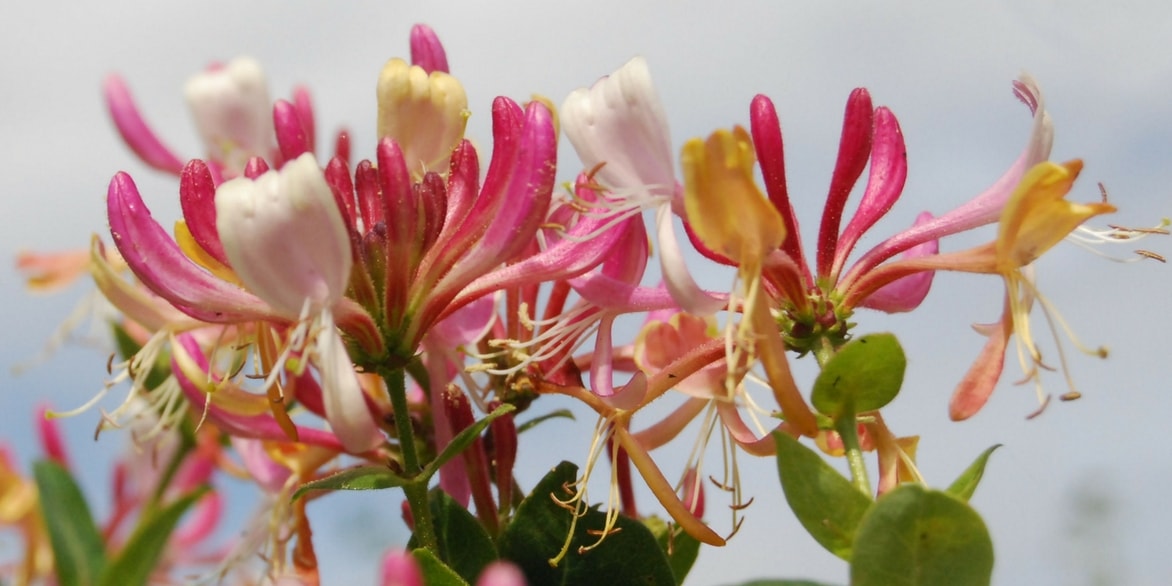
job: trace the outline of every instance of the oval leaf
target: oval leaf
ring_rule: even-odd
[[[845,560],[849,560],[856,530],[860,521],[872,503],[871,499],[828,464],[815,452],[785,433],[775,433],[778,468],[782,486],[787,502],[797,518],[816,541],[833,554]]]
[[[945,492],[927,489],[918,484],[905,484],[889,492],[879,499],[860,524],[855,541],[850,573],[852,586],[924,586],[946,584],[953,586],[986,586],[990,583],[994,559],[993,546],[985,525],[979,515],[963,501]]]
[[[889,333],[878,333],[859,337],[846,344],[826,363],[815,382],[811,398],[812,404],[818,411],[835,419],[857,413],[880,409],[894,399],[901,387],[906,367],[906,357],[896,337]]]
[[[964,500],[967,501],[971,498],[983,476],[984,469],[990,456],[1002,444],[997,444],[985,450],[948,488],[947,492]]]
[[[47,460],[37,461],[33,466],[41,512],[48,532],[53,553],[57,579],[60,584],[92,585],[97,583],[106,563],[104,542],[94,523],[88,506],[81,491],[68,471],[55,462]]]

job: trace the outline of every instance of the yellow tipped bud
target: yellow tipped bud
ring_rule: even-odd
[[[757,186],[753,176],[754,154],[750,137],[744,129],[738,126],[731,131],[722,129],[711,134],[707,140],[693,139],[684,144],[681,156],[685,188],[685,202],[688,220],[696,234],[707,247],[742,265],[759,267],[763,258],[782,243],[785,236],[784,223],[779,213],[763,195]]]
[[[462,139],[469,114],[466,94],[460,82],[449,74],[437,71],[430,74],[420,67],[409,65],[401,59],[391,59],[384,67],[379,77],[377,88],[378,110],[378,135],[380,139],[387,137],[393,138],[403,151],[406,162],[413,175],[420,178],[425,170],[446,173],[451,152]]]

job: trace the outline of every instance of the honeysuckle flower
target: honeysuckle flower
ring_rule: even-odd
[[[297,321],[269,379],[271,384],[281,368],[300,374],[299,361],[308,359],[322,372],[326,416],[334,431],[350,451],[362,452],[381,441],[354,368],[334,321],[334,308],[343,300],[350,277],[353,258],[347,227],[323,172],[311,154],[304,154],[278,171],[269,171],[255,180],[240,178],[226,182],[215,191],[216,225],[225,252],[242,283],[285,319]]]
[[[889,281],[900,276],[927,270],[949,270],[999,275],[1006,282],[1005,307],[999,323],[979,328],[989,339],[978,358],[955,392],[951,407],[952,419],[964,419],[976,413],[986,402],[1002,371],[1005,352],[1010,335],[1016,335],[1019,359],[1027,380],[1033,380],[1037,391],[1041,410],[1049,400],[1041,387],[1040,370],[1051,368],[1044,363],[1029,326],[1029,314],[1035,299],[1041,303],[1048,320],[1062,319],[1038,291],[1029,273],[1029,267],[1034,261],[1090,218],[1115,211],[1115,207],[1108,202],[1072,203],[1065,198],[1082,168],[1082,161],[1073,160],[1061,165],[1048,161],[1037,164],[1028,171],[1004,206],[996,240],[968,250],[894,262],[873,271],[847,295],[860,295],[878,282]],[[1060,365],[1070,389],[1062,398],[1071,400],[1079,396],[1068,373],[1065,356],[1058,343]],[[1106,350],[1086,348],[1071,335],[1072,340],[1081,351],[1104,357]],[[1070,334],[1070,328],[1060,321],[1063,330]]]

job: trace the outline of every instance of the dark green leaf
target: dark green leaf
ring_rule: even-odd
[[[429,478],[436,473],[443,464],[460,453],[470,445],[493,420],[515,410],[514,406],[510,404],[502,404],[484,418],[476,422],[456,435],[434,460],[430,462],[421,474],[421,478]]]
[[[43,460],[35,463],[33,468],[40,506],[52,547],[58,583],[73,585],[95,585],[106,564],[104,541],[95,525],[84,496],[68,471],[53,461]]]
[[[988,460],[991,455],[1002,444],[997,444],[985,450],[948,488],[947,492],[967,501],[972,497],[982,477]]]
[[[321,490],[377,490],[402,486],[409,481],[397,475],[385,466],[363,466],[347,469],[323,478],[302,484],[293,495],[294,501],[308,491]]]
[[[104,586],[122,586],[145,585],[156,566],[176,525],[187,510],[207,491],[207,487],[201,487],[163,508],[155,511],[141,520],[123,548],[105,569],[99,582]]]
[[[858,413],[880,409],[894,399],[901,387],[906,366],[906,359],[900,344],[893,334],[881,333],[862,336],[844,345],[825,365],[816,380],[810,401],[818,411],[838,420],[842,415],[851,416]]]
[[[918,484],[905,484],[889,492],[879,499],[860,524],[851,561],[851,584],[855,586],[924,586],[946,584],[953,586],[986,586],[990,583],[994,560],[993,546],[985,525],[979,515],[963,501],[945,492],[928,489]]]
[[[677,584],[683,584],[687,575],[697,559],[700,548],[700,542],[677,527],[673,528],[657,517],[651,517],[643,520],[644,524],[649,528],[666,556]]]
[[[871,499],[823,460],[819,454],[804,446],[795,439],[785,433],[775,433],[778,467],[781,483],[787,502],[797,518],[816,541],[833,554],[845,560],[850,560],[852,544],[858,524],[869,507],[873,504]]]
[[[565,555],[555,567],[549,562],[556,557],[570,535],[573,505],[562,505],[573,496],[569,489],[576,480],[577,466],[564,461],[545,476],[518,508],[515,517],[502,534],[499,543],[502,558],[512,561],[522,569],[529,584],[572,586],[618,585],[675,586],[675,580],[667,560],[651,532],[641,523],[620,515],[612,532],[600,544],[597,532],[605,527],[605,514],[592,508],[583,512],[578,520]]]
[[[437,558],[429,549],[415,549],[412,554],[419,566],[426,586],[470,586],[468,582]]]
[[[472,514],[441,490],[436,489],[429,492],[429,503],[433,517],[440,559],[445,560],[448,567],[469,583],[474,583],[485,567],[498,558],[496,548],[488,534]],[[416,549],[418,545],[413,536],[408,545],[408,549]]]
[[[566,418],[572,420],[576,419],[573,414],[569,409],[559,409],[544,415],[539,416],[529,420],[517,426],[518,435],[530,429],[547,420],[558,418]]]

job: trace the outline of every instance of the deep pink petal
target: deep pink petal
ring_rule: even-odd
[[[291,161],[307,152],[312,152],[312,145],[310,141],[310,135],[303,125],[300,113],[295,105],[283,100],[278,100],[273,107],[273,121],[276,138],[280,152],[284,161]]]
[[[861,236],[889,211],[901,195],[907,176],[907,152],[897,119],[892,112],[883,106],[875,111],[874,130],[874,142],[871,153],[869,178],[859,206],[850,222],[843,232],[837,247],[831,280],[836,280],[853,248]]]
[[[130,176],[121,171],[112,179],[108,192],[107,208],[113,241],[133,272],[146,286],[185,313],[199,320],[214,323],[228,323],[260,319],[280,319],[267,304],[255,296],[232,284],[222,281],[194,263],[179,249],[175,242],[151,216]]]
[[[187,228],[200,247],[219,262],[226,265],[230,264],[223,250],[216,227],[215,194],[216,185],[206,164],[202,160],[194,159],[184,166],[180,178],[180,204]]]
[[[750,107],[751,130],[753,141],[766,190],[770,200],[782,216],[786,230],[786,238],[782,245],[782,250],[791,258],[800,262],[805,282],[812,282],[812,278],[805,263],[798,222],[787,191],[782,134],[779,120],[774,105],[768,97],[759,94],[753,100]]]
[[[421,67],[429,74],[436,71],[446,73],[450,72],[445,50],[437,35],[429,26],[422,24],[417,24],[412,27],[410,34],[410,51],[412,64]]]
[[[820,225],[817,255],[817,273],[821,278],[830,274],[836,250],[843,210],[850,193],[865,167],[871,147],[874,111],[869,93],[864,88],[858,88],[851,93],[846,107],[839,151]]]
[[[175,174],[179,174],[183,167],[182,161],[166,146],[161,142],[142,118],[130,92],[122,78],[116,75],[110,75],[104,80],[103,91],[107,107],[118,131],[129,147],[147,164],[159,170]]]
[[[314,111],[311,96],[307,88],[299,86],[294,89],[293,96],[293,104],[296,110],[301,123],[301,127],[305,134],[305,141],[308,147],[308,152],[316,152],[316,133]]]

